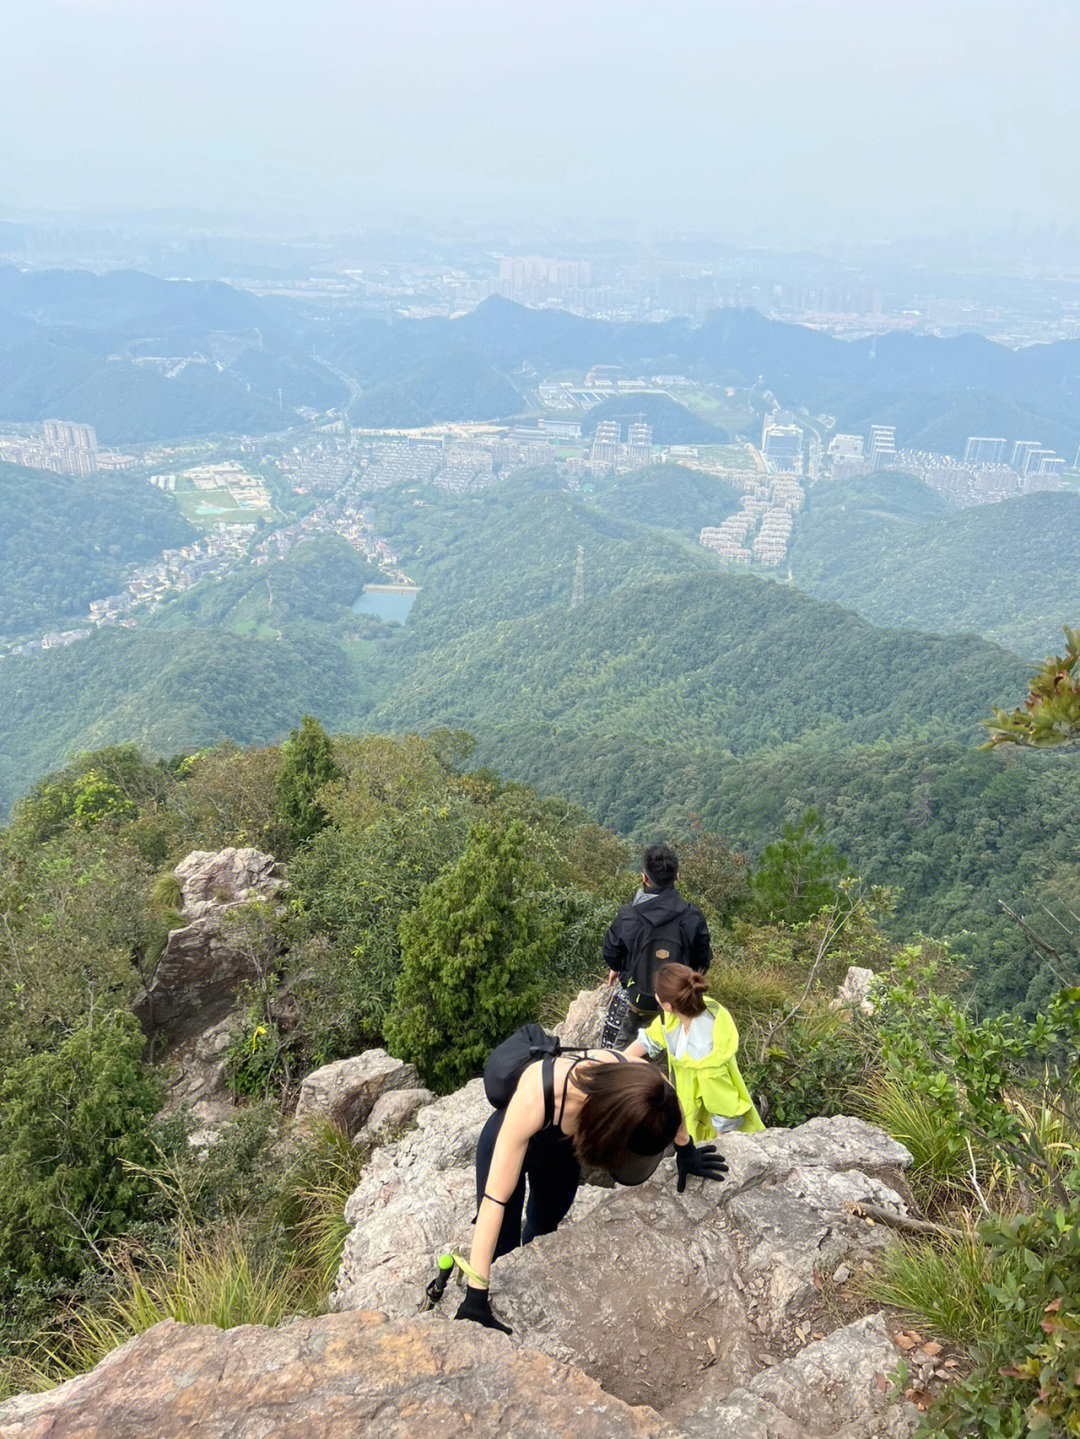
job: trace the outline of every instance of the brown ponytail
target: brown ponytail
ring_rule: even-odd
[[[704,1013],[706,1008],[704,996],[707,988],[707,981],[704,975],[681,964],[669,963],[662,966],[655,975],[653,987],[657,998],[663,1002],[671,1005],[676,1014],[689,1018],[694,1018]]]

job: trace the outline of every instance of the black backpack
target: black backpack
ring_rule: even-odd
[[[657,970],[667,963],[686,964],[686,942],[681,923],[683,915],[683,911],[655,927],[645,917],[640,917],[640,927],[628,968],[629,980],[626,987],[631,1003],[647,1011],[655,1011],[654,977]]]
[[[495,1109],[501,1109],[507,1106],[525,1069],[538,1058],[543,1061],[542,1075],[545,1106],[545,1129],[552,1123],[554,1115],[554,1097],[553,1076],[555,1056],[567,1052],[585,1055],[589,1050],[564,1047],[557,1036],[549,1034],[538,1024],[530,1022],[523,1025],[493,1050],[484,1067],[483,1076],[486,1097]]]

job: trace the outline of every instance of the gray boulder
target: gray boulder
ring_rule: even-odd
[[[295,1113],[297,1124],[319,1117],[331,1122],[353,1137],[365,1123],[378,1099],[388,1091],[417,1089],[420,1078],[415,1066],[390,1057],[383,1049],[371,1049],[359,1055],[326,1065],[308,1075],[302,1082]]]
[[[425,1088],[404,1088],[382,1093],[373,1105],[366,1121],[357,1133],[355,1142],[375,1141],[386,1132],[406,1123],[413,1118],[419,1109],[434,1101],[436,1097],[433,1092]]]
[[[250,847],[240,848],[229,847],[215,852],[193,851],[178,863],[173,872],[180,884],[183,898],[183,914],[193,919],[209,913],[216,913],[223,904],[238,903],[257,898],[272,899],[283,885],[283,880],[275,875],[276,863],[274,856]]]
[[[606,983],[593,990],[581,990],[570,1006],[565,1019],[553,1029],[566,1047],[573,1048],[598,1047],[612,991]]]
[[[885,1229],[867,1224],[851,1212],[860,1199],[904,1213],[904,1195],[880,1176],[911,1162],[905,1149],[871,1126],[847,1117],[812,1121],[796,1130],[724,1136],[718,1142],[730,1161],[729,1179],[721,1186],[692,1181],[681,1197],[675,1191],[675,1163],[666,1159],[650,1182],[633,1189],[584,1187],[560,1230],[498,1261],[492,1289],[495,1311],[513,1327],[513,1341],[577,1366],[629,1405],[649,1404],[663,1412],[752,1383],[768,1358],[798,1346],[798,1334],[821,1324],[820,1287],[844,1261],[859,1263],[889,1238]],[[478,1134],[490,1112],[479,1080],[463,1089],[420,1110],[416,1130],[377,1151],[345,1210],[350,1226],[334,1297],[335,1308],[378,1308],[397,1318],[414,1313],[441,1249],[468,1249],[475,1206],[474,1155]],[[458,1304],[452,1291],[443,1303],[447,1314]]]
[[[853,1007],[866,1015],[873,1015],[874,1005],[870,995],[878,976],[871,969],[858,966],[849,966],[844,980],[838,988],[836,997],[830,1001],[829,1009],[838,1010],[844,1008]]]
[[[819,1342],[810,1344],[785,1362],[766,1368],[744,1387],[695,1407],[679,1423],[684,1439],[910,1439],[920,1415],[911,1403],[888,1403],[889,1378],[899,1356],[880,1315],[872,1315],[838,1329]]]

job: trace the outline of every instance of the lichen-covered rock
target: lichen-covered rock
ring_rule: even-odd
[[[355,1137],[357,1142],[376,1140],[389,1130],[406,1123],[414,1117],[418,1110],[434,1101],[436,1097],[432,1091],[422,1087],[397,1089],[382,1093],[373,1105],[366,1121]]]
[[[243,1015],[233,1011],[223,1019],[175,1044],[162,1058],[162,1066],[170,1076],[164,1112],[174,1113],[183,1108],[223,1099],[228,1093],[227,1068],[229,1048],[243,1025]]]
[[[578,1366],[625,1402],[664,1408],[699,1390],[707,1367],[709,1390],[749,1383],[761,1368],[760,1354],[789,1345],[795,1323],[818,1304],[821,1282],[846,1258],[859,1259],[885,1240],[886,1230],[865,1224],[850,1211],[861,1198],[902,1211],[904,1198],[877,1175],[882,1168],[898,1170],[910,1160],[904,1148],[859,1120],[836,1118],[757,1136],[727,1135],[717,1142],[729,1158],[730,1176],[722,1186],[692,1181],[682,1196],[676,1194],[674,1162],[666,1159],[650,1182],[633,1189],[583,1187],[560,1230],[498,1261],[492,1287],[495,1311],[514,1327],[513,1340]],[[335,1290],[335,1307],[377,1308],[403,1318],[419,1304],[439,1251],[453,1245],[467,1250],[475,1204],[474,1158],[477,1136],[490,1111],[478,1080],[465,1089],[421,1109],[416,1130],[377,1151],[345,1210],[350,1229]]]
[[[309,1074],[302,1082],[295,1113],[297,1124],[318,1117],[328,1120],[353,1137],[367,1120],[377,1100],[388,1091],[417,1089],[420,1077],[414,1065],[390,1057],[384,1049],[372,1049],[355,1056],[328,1064]]]
[[[193,851],[177,864],[173,872],[181,887],[184,916],[193,919],[216,910],[223,904],[237,903],[256,898],[272,899],[284,882],[274,874],[276,863],[274,856],[250,847],[239,848],[229,847],[215,852]]]
[[[679,1439],[653,1409],[626,1407],[581,1373],[537,1352],[516,1349],[502,1336],[473,1324],[451,1324],[431,1316],[388,1324],[381,1315],[354,1312],[298,1321],[279,1329],[245,1327],[227,1331],[163,1322],[110,1355],[91,1373],[44,1394],[23,1396],[0,1405],[0,1439],[275,1439],[357,1439],[366,1434],[385,1439],[415,1439],[428,1435],[467,1436],[471,1439]]]
[[[413,1313],[434,1270],[435,1256],[450,1244],[467,1244],[475,1205],[474,1159],[478,1136],[491,1111],[480,1080],[475,1080],[463,1089],[419,1110],[416,1127],[397,1141],[375,1151],[345,1209],[345,1220],[352,1226],[344,1247],[333,1302],[337,1308],[380,1309],[395,1316]]]
[[[593,990],[581,990],[571,1004],[566,1017],[553,1031],[567,1048],[598,1047],[612,992],[608,985],[604,984]]]

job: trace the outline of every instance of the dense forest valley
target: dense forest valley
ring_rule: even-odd
[[[1045,961],[1003,911],[1070,907],[1080,780],[1062,753],[982,751],[984,717],[1023,690],[1033,663],[999,644],[1008,637],[1023,654],[1067,617],[1078,571],[1071,550],[1053,536],[1076,533],[1073,495],[1027,496],[1018,528],[1005,505],[953,513],[923,484],[899,479],[884,496],[880,477],[816,487],[793,548],[794,574],[811,590],[847,584],[847,610],[786,583],[723,570],[693,542],[700,525],[735,508],[735,497],[709,476],[661,465],[569,493],[550,471],[521,472],[476,495],[406,484],[375,496],[375,519],[421,591],[405,627],[353,612],[352,601],[375,571],[343,541],[326,535],[298,543],[288,555],[178,594],[135,630],[109,629],[45,656],[0,662],[0,798],[10,806],[34,779],[73,754],[121,742],[164,756],[229,739],[245,745],[279,738],[307,711],[333,730],[425,731],[433,722],[470,732],[479,764],[587,806],[596,819],[627,839],[680,838],[697,822],[752,857],[810,807],[857,871],[895,894],[887,931],[899,939],[929,932],[951,941],[972,966],[971,994],[988,1007],[1037,1003],[1048,985]],[[31,532],[3,563],[9,593],[41,593],[42,550]],[[905,604],[926,629],[879,627],[906,572],[918,572]],[[78,550],[53,549],[49,583],[67,587],[85,568]],[[953,563],[916,568],[941,533],[948,537]],[[996,519],[1000,536],[1026,535],[1015,551],[987,548],[984,530]],[[121,505],[116,545],[135,545],[151,517],[139,529]],[[826,554],[838,532],[851,567],[829,567]],[[881,515],[889,527],[892,570],[882,561]],[[570,606],[580,546],[583,601]],[[950,621],[958,573],[965,576],[958,620]],[[968,630],[981,617],[997,644]],[[852,592],[864,573],[872,590]]]

